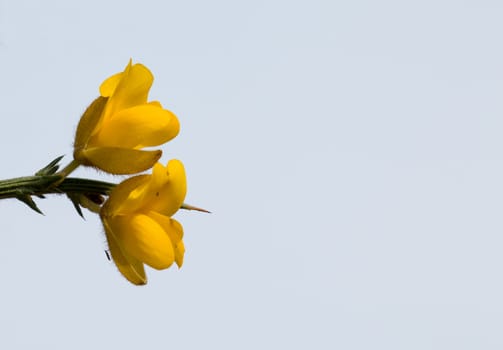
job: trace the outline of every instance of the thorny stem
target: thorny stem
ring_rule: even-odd
[[[47,194],[65,194],[69,195],[76,194],[82,194],[83,200],[89,199],[93,195],[109,195],[111,191],[117,184],[102,181],[80,178],[63,178],[60,172],[53,175],[40,175],[14,178],[5,180],[0,180],[0,199],[14,198],[18,198],[30,196],[35,196],[42,197]],[[183,202],[181,209],[192,210],[210,213],[206,210]],[[89,200],[86,206],[90,211],[99,212],[99,205]]]
[[[71,193],[94,194],[108,195],[115,184],[94,180],[78,178],[63,178],[58,174],[53,175],[21,177],[5,180],[0,180],[0,199],[15,198],[28,195],[42,196],[46,194],[60,194]]]

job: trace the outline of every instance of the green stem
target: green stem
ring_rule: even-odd
[[[116,184],[101,181],[77,178],[65,178],[62,180],[62,175],[56,174],[54,175],[34,176],[22,177],[5,180],[0,180],[0,199],[13,198],[17,198],[21,196],[32,196],[30,195],[41,196],[48,194],[81,193],[86,194],[96,194],[107,195]]]
[[[70,192],[85,193],[93,193],[105,195],[108,195],[112,189],[117,185],[115,184],[102,181],[88,179],[78,178],[66,178],[62,183],[58,185],[53,193],[59,193],[63,192],[66,193]]]
[[[65,177],[66,177],[76,169],[80,164],[78,161],[74,160],[72,160],[68,165],[59,172],[57,173]]]
[[[0,199],[15,198],[19,199],[26,203],[33,209],[40,212],[31,198],[31,196],[37,196],[42,197],[48,194],[66,194],[72,201],[77,206],[76,202],[94,212],[99,212],[101,201],[97,199],[94,203],[92,198],[109,195],[116,184],[102,181],[80,178],[64,178],[60,172],[52,175],[39,175],[0,180]],[[183,202],[181,209],[200,211],[210,213],[206,210]],[[75,202],[76,197],[80,200]]]
[[[61,177],[56,175],[48,175],[46,176],[34,176],[22,177],[5,180],[0,180],[0,199],[9,198],[14,198],[25,195],[30,195],[34,194],[36,195],[43,194],[53,184],[61,179]]]

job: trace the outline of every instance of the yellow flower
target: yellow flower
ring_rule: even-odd
[[[74,146],[74,159],[81,164],[95,167],[113,174],[134,174],[151,168],[159,159],[162,153],[160,150],[146,151],[141,149],[147,147],[158,146],[174,138],[179,132],[179,121],[173,113],[163,108],[159,102],[147,102],[148,94],[153,81],[153,75],[146,67],[140,64],[132,65],[131,60],[125,70],[106,79],[100,86],[100,96],[87,109],[81,119],[77,128]]]
[[[183,229],[180,223],[170,217],[182,206],[186,191],[186,179],[183,164],[177,160],[170,160],[166,167],[158,163],[153,167],[152,175],[139,175],[128,179],[116,186],[103,206],[100,213],[111,255],[120,272],[132,283],[137,285],[146,284],[145,264],[157,269],[167,269],[174,262],[181,268],[185,249],[183,242]]]

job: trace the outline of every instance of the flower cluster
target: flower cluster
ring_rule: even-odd
[[[93,167],[111,174],[136,174],[152,168],[152,173],[133,176],[120,183],[110,192],[107,200],[97,210],[101,218],[112,258],[122,275],[133,284],[140,285],[147,282],[144,264],[156,269],[166,269],[175,262],[180,268],[184,257],[183,230],[182,225],[171,217],[183,206],[186,190],[186,179],[183,164],[177,160],[170,160],[165,167],[158,162],[162,154],[162,150],[143,150],[147,147],[160,146],[177,136],[180,126],[176,116],[156,101],[148,101],[148,94],[153,82],[153,74],[144,66],[130,61],[125,70],[108,78],[101,84],[100,95],[87,109],[81,118],[76,133],[74,145],[74,167],[81,165]]]
[[[124,70],[106,79],[100,86],[100,94],[83,113],[76,130],[73,151],[73,160],[61,170],[59,163],[64,156],[58,157],[32,175],[10,179],[0,180],[0,200],[10,198],[19,200],[38,213],[42,213],[33,199],[42,198],[49,194],[64,194],[70,199],[79,215],[83,216],[82,207],[100,215],[108,245],[106,252],[108,259],[112,259],[120,272],[128,281],[136,285],[147,284],[145,265],[158,270],[169,268],[174,262],[179,268],[183,264],[185,249],[183,238],[183,226],[172,217],[179,209],[207,211],[184,203],[187,187],[184,165],[174,158],[164,165],[159,162],[163,152],[156,148],[176,137],[180,129],[178,118],[158,102],[147,100],[154,78],[149,69],[141,64],[132,64],[131,59]],[[78,166],[88,166],[113,175],[129,175],[119,184],[84,178],[68,177]]]

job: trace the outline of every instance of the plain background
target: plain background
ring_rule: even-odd
[[[212,210],[211,215],[183,211],[175,216],[184,224],[187,252],[182,270],[148,271],[149,284],[143,288],[129,285],[105,257],[106,242],[98,218],[90,213],[82,221],[66,198],[54,196],[37,202],[46,215],[42,217],[15,200],[0,201],[0,349],[499,349],[503,348],[503,137],[503,48],[503,4],[499,1],[87,1],[83,2],[0,0],[0,139],[1,179],[31,174],[62,153],[70,161],[74,131],[83,110],[97,96],[101,80],[123,69],[130,58],[149,66],[156,78],[150,95],[178,115],[183,129],[177,138],[163,147],[163,161],[177,157],[185,163],[190,186],[186,202]],[[74,175],[114,181],[122,180],[80,168]]]

